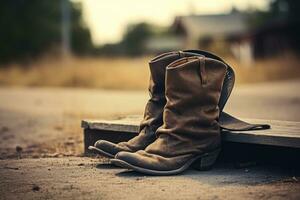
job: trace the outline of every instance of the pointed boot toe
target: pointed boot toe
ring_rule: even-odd
[[[117,153],[121,151],[127,150],[128,149],[122,148],[116,144],[112,143],[108,141],[102,140],[98,140],[94,145],[89,147],[90,150],[94,150],[95,151],[101,155],[106,156],[104,157],[114,158]]]
[[[129,169],[133,169],[138,168],[143,166],[139,166],[141,159],[140,161],[139,157],[137,153],[126,152],[124,151],[122,152],[118,152],[120,153],[116,154],[114,159],[111,159],[111,163],[124,168]],[[140,152],[139,150],[138,152]]]
[[[134,153],[122,151],[122,152],[117,153],[115,156],[115,158],[110,160],[111,164],[127,169],[134,169],[134,165],[130,163],[136,163],[136,159],[135,158]]]
[[[158,155],[148,153],[142,150],[134,153],[126,152],[121,152],[116,155],[115,158],[111,160],[111,163],[120,167],[133,170],[145,174],[162,176],[178,174],[185,170],[193,163],[199,158],[191,155],[185,155],[169,158]]]

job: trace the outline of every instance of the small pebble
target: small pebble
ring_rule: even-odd
[[[16,146],[16,152],[20,153],[21,151],[22,153],[23,148],[19,146]]]
[[[18,158],[21,159],[22,157],[22,152],[23,148],[19,146],[16,146],[16,150]]]
[[[39,191],[40,189],[40,187],[36,185],[34,185],[33,184],[32,191]]]
[[[9,131],[9,128],[5,126],[3,126],[0,131],[1,132],[5,133],[5,132]]]

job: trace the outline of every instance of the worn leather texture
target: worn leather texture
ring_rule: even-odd
[[[194,157],[217,149],[221,145],[220,128],[218,121],[220,111],[218,105],[227,68],[225,64],[217,60],[198,56],[179,59],[168,65],[166,75],[166,98],[167,102],[164,109],[163,116],[163,125],[156,131],[157,139],[144,150],[137,151],[136,153],[125,152],[121,152],[116,155],[116,159],[122,160],[132,165],[153,170],[173,170],[183,165],[189,160]]]
[[[125,151],[134,152],[139,150],[144,149],[150,144],[155,141],[156,137],[155,133],[158,127],[162,125],[163,120],[162,118],[163,114],[163,110],[166,103],[165,92],[165,75],[167,66],[174,61],[184,57],[194,56],[196,53],[185,52],[179,51],[177,52],[170,52],[163,54],[156,57],[149,62],[150,72],[150,79],[149,88],[150,98],[147,103],[145,108],[144,115],[143,119],[140,125],[140,132],[138,135],[127,142],[123,142],[116,144],[107,141],[101,140],[96,142],[94,146],[98,148],[113,155],[120,151]]]

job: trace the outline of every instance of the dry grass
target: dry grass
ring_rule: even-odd
[[[21,86],[43,86],[66,87],[87,87],[111,89],[144,89],[148,86],[149,76],[147,58],[115,58],[111,59],[107,58],[71,58],[67,60],[58,60],[45,58],[36,62],[25,68],[19,65],[14,65],[8,66],[3,69],[0,69],[0,85],[6,85],[10,86],[14,85]]]
[[[232,59],[228,59],[228,63],[232,65],[236,74],[236,81],[238,84],[249,83],[265,82],[270,81],[284,80],[295,79],[300,79],[300,59],[295,56],[289,55],[285,56],[266,60],[259,60],[250,65],[242,65],[234,60]]]
[[[0,85],[5,86],[42,86],[65,87],[86,87],[110,89],[146,89],[149,81],[148,62],[151,57],[141,57],[139,58],[71,58],[65,61],[53,58],[44,58],[32,63],[25,68],[20,65],[13,64],[4,68],[0,69]],[[235,60],[230,58],[226,59],[234,68],[237,75],[237,83],[247,83],[300,78],[300,60],[292,56],[287,56],[276,59],[257,61],[250,66],[242,65]]]

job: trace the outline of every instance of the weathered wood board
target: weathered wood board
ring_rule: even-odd
[[[245,121],[253,123],[267,123],[271,125],[271,129],[266,130],[246,131],[222,131],[222,140],[225,142],[229,142],[249,144],[267,145],[281,147],[300,148],[300,122],[299,122],[268,120],[248,119],[244,119]],[[100,139],[108,140],[114,142],[126,141],[137,135],[139,131],[139,124],[141,120],[141,116],[131,116],[126,118],[117,120],[82,120],[82,127],[84,130],[84,134],[85,152],[88,152],[87,147],[94,144],[94,142]]]

